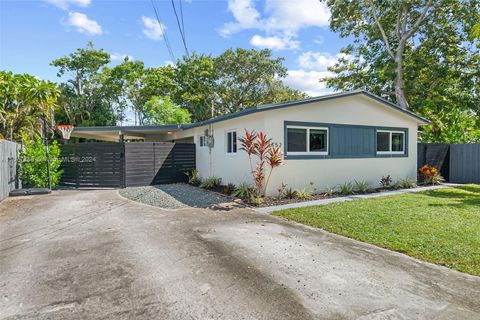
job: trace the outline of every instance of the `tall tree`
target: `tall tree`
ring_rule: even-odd
[[[169,97],[161,97],[153,96],[145,105],[145,123],[148,124],[158,125],[175,124],[186,124],[191,122],[191,117],[190,113],[186,110],[175,104],[171,101]]]
[[[26,136],[31,137],[41,132],[41,119],[44,115],[50,123],[51,119],[51,110],[56,106],[56,102],[59,95],[59,90],[55,84],[49,81],[41,80],[33,76],[26,74],[13,74],[12,72],[0,71],[0,135],[9,140],[21,141],[22,131]]]
[[[61,110],[58,115],[59,119],[75,125],[114,125],[116,121],[116,117],[113,108],[114,99],[108,95],[111,91],[105,89],[101,69],[110,62],[110,55],[102,49],[96,50],[90,41],[86,48],[79,48],[75,52],[51,62],[51,65],[59,68],[58,77],[66,76],[67,80],[60,85],[62,93],[59,103]]]
[[[217,73],[218,82],[217,91],[221,100],[221,113],[228,113],[238,111],[249,107],[274,102],[278,102],[283,99],[292,100],[298,98],[298,93],[282,85],[281,79],[286,77],[287,73],[287,69],[283,64],[284,58],[273,58],[271,50],[267,49],[259,50],[250,50],[239,48],[235,50],[229,49],[215,59],[215,69]],[[276,95],[281,92],[281,99]]]
[[[217,86],[217,76],[215,70],[215,62],[213,56],[194,53],[188,57],[184,56],[182,60],[179,60],[175,66],[175,83],[176,89],[173,97],[173,101],[190,112],[193,121],[201,121],[210,118],[211,114],[211,104],[214,98]]]
[[[460,130],[455,121],[478,114],[479,97],[480,55],[471,38],[473,25],[478,19],[479,1],[440,0],[434,2],[426,1],[400,0],[389,2],[368,0],[346,1],[330,1],[325,1],[332,11],[331,28],[342,36],[351,38],[354,42],[342,49],[343,56],[330,70],[334,75],[325,79],[327,85],[338,90],[347,90],[363,88],[394,101],[403,107],[407,107],[433,120],[432,126],[426,127],[422,138],[431,141],[443,141],[462,136],[462,141],[470,141],[478,127],[478,122],[472,126],[472,121],[464,122],[470,128],[460,134],[451,134],[450,130]],[[457,116],[449,118],[448,113],[454,109]],[[398,92],[403,93],[403,97],[398,98]],[[400,73],[398,61],[402,61]]]

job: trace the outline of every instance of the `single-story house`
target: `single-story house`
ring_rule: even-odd
[[[265,132],[276,143],[281,144],[284,154],[284,165],[276,169],[271,178],[267,194],[275,194],[280,184],[284,183],[293,188],[308,188],[312,182],[315,188],[321,190],[351,181],[367,181],[374,186],[378,186],[382,176],[389,175],[395,180],[407,178],[416,179],[417,169],[417,134],[419,125],[428,125],[429,121],[382,98],[363,90],[325,95],[297,101],[259,106],[197,123],[180,125],[146,126],[89,127],[75,128],[71,136],[118,142],[119,134],[126,139],[142,139],[146,142],[157,141],[170,141],[196,144],[196,164],[201,177],[219,176],[224,183],[233,183],[252,182],[247,154],[241,150],[238,140],[244,133],[245,129]]]

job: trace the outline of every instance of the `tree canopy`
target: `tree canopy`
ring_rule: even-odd
[[[179,106],[174,104],[169,97],[161,97],[153,96],[145,105],[145,124],[159,125],[176,124],[186,124],[191,122],[191,116],[188,110],[184,109]]]
[[[41,80],[33,76],[26,74],[15,74],[11,72],[4,71],[0,71],[0,135],[9,140],[22,141],[22,134],[27,137],[31,137],[41,133],[41,120],[44,115],[50,122],[51,110],[56,107],[56,102],[60,92],[56,85],[49,81]]]
[[[51,65],[59,68],[58,75],[61,81],[60,87],[62,92],[59,102],[60,107],[57,117],[59,121],[79,126],[110,125],[127,120],[127,116],[133,113],[136,123],[141,124],[152,121],[152,109],[147,109],[147,103],[154,97],[160,97],[188,111],[192,121],[201,121],[212,117],[212,104],[215,110],[214,117],[262,104],[286,101],[304,98],[306,95],[283,84],[282,80],[286,75],[286,69],[283,65],[283,58],[273,58],[270,50],[262,50],[230,49],[216,57],[204,54],[193,53],[178,60],[175,64],[147,68],[142,61],[132,61],[127,58],[116,66],[110,66],[110,55],[103,50],[95,49],[92,43],[88,43],[87,48],[79,48],[73,53],[53,61]]]
[[[442,0],[435,1],[401,0],[388,2],[377,0],[323,0],[333,13],[329,26],[343,37],[352,38],[352,43],[342,49],[343,56],[330,70],[334,76],[323,79],[328,86],[337,90],[349,90],[363,88],[398,103],[401,107],[408,108],[432,120],[432,125],[425,127],[421,135],[422,141],[449,142],[480,141],[480,56],[479,47],[472,36],[476,34],[474,25],[478,22],[478,14],[480,6],[478,1]]]

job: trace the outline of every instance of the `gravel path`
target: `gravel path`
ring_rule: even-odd
[[[151,186],[139,187],[130,187],[120,190],[119,193],[124,197],[142,203],[167,209],[177,209],[194,207],[201,208],[212,208],[224,204],[231,203],[233,199],[218,193],[199,188],[187,184],[180,183],[176,184],[172,184]]]

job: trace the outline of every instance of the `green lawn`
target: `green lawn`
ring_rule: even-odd
[[[323,229],[339,234],[407,254],[420,259],[449,267],[464,272],[480,276],[480,185],[466,185],[458,187],[434,190],[418,193],[414,193],[358,200],[321,206],[315,206],[277,211],[272,214]]]

